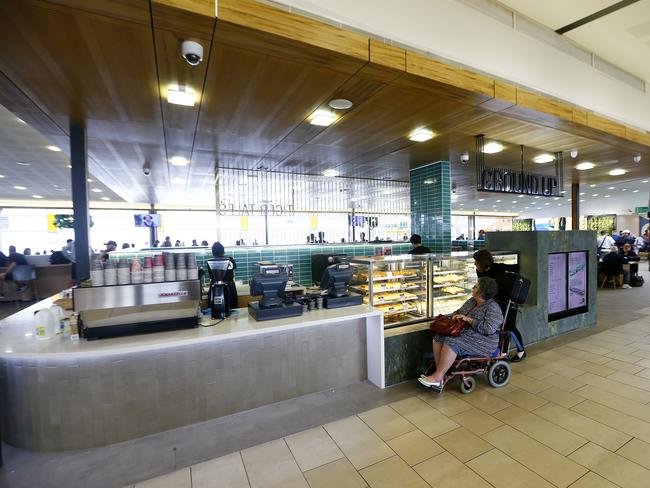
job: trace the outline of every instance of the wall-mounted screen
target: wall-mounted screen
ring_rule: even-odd
[[[160,227],[160,214],[134,214],[135,227]]]
[[[576,251],[571,252],[549,253],[548,258],[548,311],[549,321],[588,312],[588,251]]]

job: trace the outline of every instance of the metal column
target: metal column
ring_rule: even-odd
[[[149,236],[150,240],[149,244],[150,248],[153,244],[156,239],[157,241],[158,228],[154,226],[152,226],[149,230]],[[155,214],[157,213],[154,204],[150,204],[150,207],[149,214]]]
[[[579,230],[580,210],[579,191],[580,187],[579,183],[572,183],[571,188],[571,209],[572,221],[571,230]]]
[[[85,125],[71,123],[70,130],[71,180],[74,223],[76,265],[75,263],[76,280],[77,286],[82,281],[89,278],[90,259],[89,222],[89,210],[88,191],[87,142],[86,129]]]

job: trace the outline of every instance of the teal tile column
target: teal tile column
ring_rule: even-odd
[[[410,170],[411,229],[413,233],[422,235],[423,244],[431,249],[436,254],[447,254],[451,252],[451,196],[450,163],[446,161],[441,161]]]

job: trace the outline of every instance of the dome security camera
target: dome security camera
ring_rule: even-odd
[[[633,158],[633,159],[635,163],[639,163],[641,160],[641,155],[635,155]]]
[[[574,149],[570,151],[570,155],[573,159],[577,158],[578,154],[578,150]]]
[[[203,58],[203,49],[202,45],[194,41],[183,41],[182,46],[182,55],[185,60],[188,64],[192,66],[196,66],[202,62]]]
[[[149,176],[151,173],[151,168],[149,163],[147,162],[146,161],[143,165],[142,169],[143,173],[145,176]]]
[[[470,158],[469,154],[468,153],[464,153],[460,155],[460,160],[461,164],[466,164],[469,162]]]

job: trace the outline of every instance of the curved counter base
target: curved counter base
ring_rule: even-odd
[[[381,314],[364,307],[352,307],[359,309],[348,317],[325,310],[318,313],[333,316],[292,325],[277,319],[278,326],[269,325],[250,334],[218,334],[192,341],[169,342],[155,347],[142,347],[143,336],[136,336],[141,345],[133,351],[124,346],[111,349],[106,339],[100,353],[6,354],[0,355],[0,385],[2,389],[3,427],[4,440],[14,446],[34,450],[63,450],[95,447],[123,441],[219,417],[311,393],[347,385],[368,378],[368,368],[380,370],[384,364],[370,365],[367,356],[367,330],[373,337],[370,342],[383,341],[383,320]],[[201,334],[199,330],[163,334]],[[160,342],[160,334],[152,334],[151,338]]]

